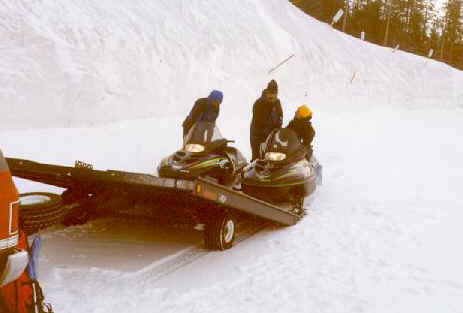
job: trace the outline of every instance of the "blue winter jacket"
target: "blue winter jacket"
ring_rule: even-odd
[[[215,123],[216,120],[219,114],[220,109],[219,105],[215,106],[211,104],[208,98],[199,98],[195,103],[192,109],[189,114],[184,121],[182,125],[186,132],[196,123],[202,121]]]

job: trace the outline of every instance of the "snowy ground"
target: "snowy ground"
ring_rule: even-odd
[[[298,104],[307,103],[314,108],[314,122],[317,133],[315,149],[324,167],[324,182],[309,209],[309,215],[293,228],[267,229],[223,253],[208,253],[167,276],[157,277],[158,269],[174,257],[186,254],[200,244],[201,236],[194,231],[173,229],[139,220],[106,219],[65,229],[61,226],[45,231],[40,277],[47,299],[53,303],[56,312],[322,312],[463,312],[463,255],[460,246],[463,199],[459,196],[463,179],[461,134],[463,115],[463,73],[433,61],[365,43],[339,33],[301,13],[283,0],[255,1],[138,1],[114,4],[108,1],[56,3],[50,0],[36,5],[24,1],[2,2],[3,24],[0,62],[2,82],[0,116],[0,144],[5,155],[45,162],[72,165],[76,159],[92,163],[97,167],[152,173],[159,160],[180,146],[180,123],[194,100],[212,88],[222,88],[226,95],[218,123],[225,137],[235,139],[239,148],[249,157],[248,133],[251,105],[271,76],[278,80],[287,123]],[[21,192],[36,190],[60,190],[16,179]],[[296,56],[272,76],[265,72],[293,52]]]
[[[319,155],[324,164],[325,184],[318,192],[308,217],[294,227],[275,230],[269,229],[223,253],[211,253],[167,277],[150,279],[150,273],[163,258],[200,243],[201,237],[194,232],[165,229],[137,221],[129,223],[117,219],[95,221],[85,226],[45,231],[44,252],[42,260],[42,282],[48,297],[55,305],[58,312],[99,311],[112,311],[122,305],[132,312],[224,311],[229,312],[247,311],[267,312],[274,308],[283,312],[305,311],[326,312],[380,312],[420,310],[426,312],[459,312],[463,290],[462,252],[458,250],[458,239],[462,234],[460,225],[463,203],[459,193],[463,170],[460,164],[463,154],[462,145],[457,145],[463,112],[386,110],[376,112],[319,116]],[[49,138],[55,133],[73,143],[66,156],[57,156],[65,163],[71,163],[73,154],[82,151],[79,157],[103,165],[98,155],[113,155],[112,143],[105,147],[100,144],[111,133],[133,158],[134,162],[123,167],[124,159],[107,158],[113,167],[150,172],[161,155],[153,145],[141,153],[136,152],[151,138],[122,130],[148,128],[154,121],[148,120],[116,125],[92,130],[92,138],[84,136],[88,129],[46,130],[42,133],[35,131],[37,142],[65,145]],[[25,138],[23,131],[3,134],[1,138],[6,151],[18,151],[19,156],[42,158],[22,151],[20,144],[10,143],[7,138]],[[231,133],[234,129],[228,126],[223,133]],[[173,151],[175,144],[171,144],[165,151]],[[247,137],[238,137],[238,141],[245,141]],[[103,290],[96,297],[95,290]]]

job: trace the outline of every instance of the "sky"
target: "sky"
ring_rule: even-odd
[[[430,0],[437,4],[438,7],[442,7],[443,4],[445,0]]]

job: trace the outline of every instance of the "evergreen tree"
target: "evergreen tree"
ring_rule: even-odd
[[[447,0],[444,6],[445,15],[444,17],[442,38],[441,41],[441,50],[440,55],[442,59],[448,62],[453,65],[455,65],[459,62],[460,56],[454,52],[458,52],[458,47],[463,39],[462,34],[463,36],[462,23],[461,21],[462,15],[463,0]],[[457,51],[454,49],[457,48]]]
[[[392,47],[398,44],[403,50],[422,55],[427,55],[430,48],[434,50],[434,57],[453,65],[463,68],[463,27],[462,23],[463,11],[463,0],[447,0],[443,11],[436,7],[435,0],[291,0],[291,2],[309,14],[327,23],[331,23],[332,18],[338,10],[348,8],[345,14],[346,19],[345,32],[358,38],[363,30],[367,40],[374,43]],[[343,30],[343,20],[334,26],[338,29]]]

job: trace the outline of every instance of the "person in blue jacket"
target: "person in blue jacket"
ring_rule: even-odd
[[[196,101],[191,111],[182,124],[183,128],[183,136],[185,136],[189,131],[194,124],[201,121],[211,122],[215,123],[220,111],[220,105],[223,99],[223,93],[217,90],[213,90],[207,98],[201,98]]]

